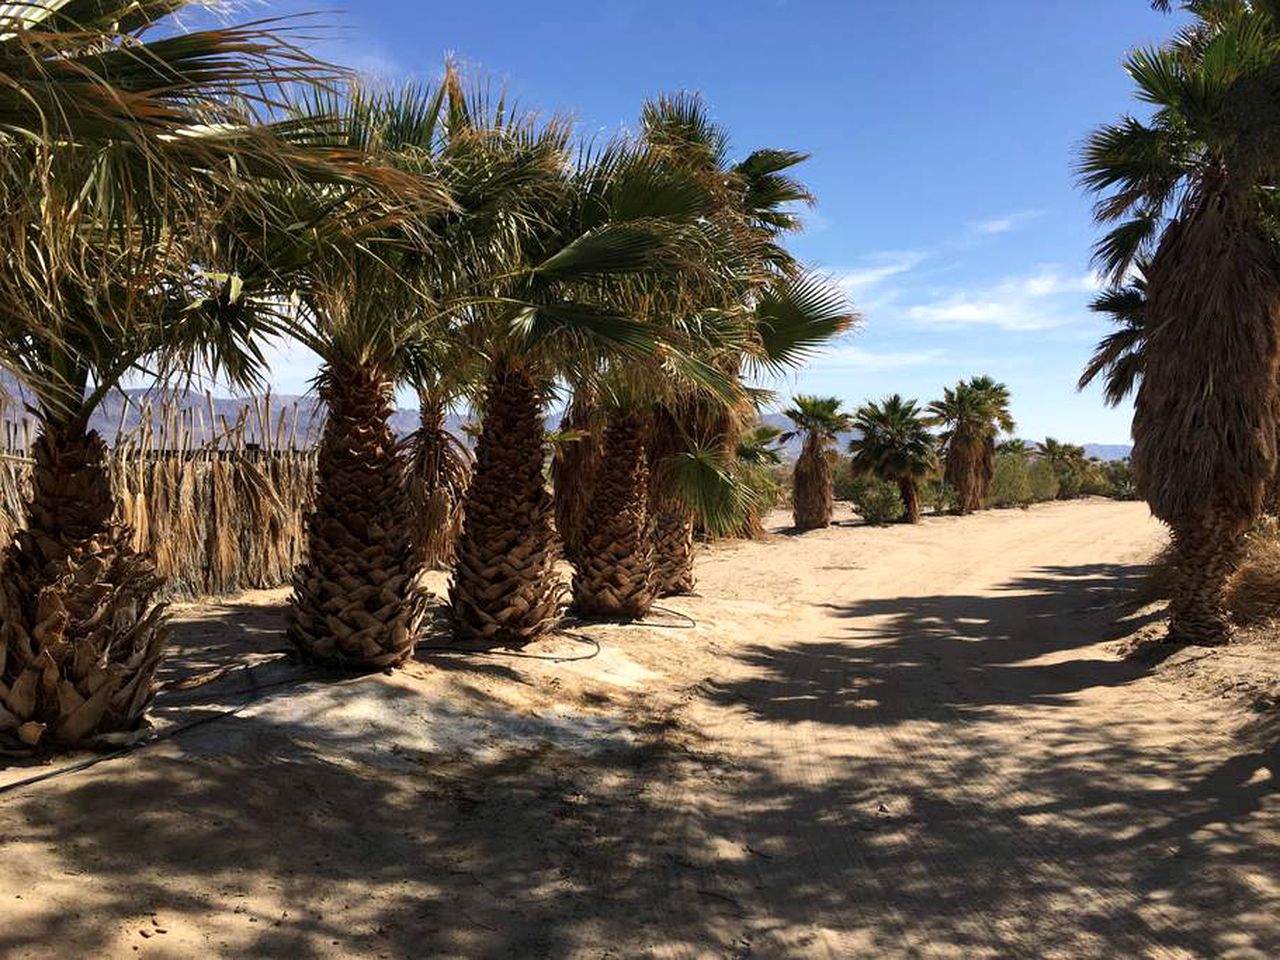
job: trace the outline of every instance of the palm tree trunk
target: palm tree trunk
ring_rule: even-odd
[[[587,616],[632,620],[644,618],[654,601],[653,564],[648,515],[648,457],[645,421],[634,412],[611,416],[605,436],[605,449],[585,523],[583,547],[573,582],[573,608],[576,613]]]
[[[406,464],[403,451],[389,424],[394,405],[392,382],[379,371],[364,365],[326,369],[320,395],[329,408],[318,455],[316,496],[308,521],[308,557],[295,573],[288,637],[308,659],[348,669],[371,670],[396,666],[411,656],[426,610],[427,597],[418,584],[422,566],[411,537],[412,519],[405,476]]]
[[[499,364],[488,380],[483,424],[465,507],[462,533],[458,542],[450,598],[454,635],[461,640],[520,646],[542,637],[557,624],[564,587],[554,576],[556,544],[552,500],[544,477],[545,439],[542,402],[533,380],[523,370]]]
[[[979,459],[981,452],[962,442],[957,442],[953,439],[947,450],[945,478],[955,488],[957,496],[957,511],[962,515],[967,515],[980,508],[981,502],[980,464]]]
[[[0,589],[0,737],[43,749],[78,745],[98,735],[139,729],[153,694],[153,677],[167,638],[163,604],[154,603],[161,582],[151,561],[133,550],[131,529],[112,520],[115,505],[105,461],[106,449],[100,438],[78,421],[73,424],[44,423],[33,450],[32,492],[25,525],[5,554]]]
[[[796,530],[808,530],[829,527],[834,507],[832,468],[826,452],[811,439],[806,442],[795,468],[793,480],[793,517]]]
[[[553,456],[551,470],[554,494],[556,526],[561,538],[566,558],[572,561],[578,559],[582,546],[584,524],[603,450],[600,427],[602,419],[598,414],[594,394],[587,388],[577,387],[561,426],[563,430],[581,431],[585,434],[579,439],[558,444]]]
[[[692,511],[678,503],[668,502],[653,507],[652,539],[654,566],[654,589],[656,597],[666,597],[691,593],[695,589],[694,558],[695,543],[694,532],[695,521]]]
[[[1245,549],[1245,532],[1237,525],[1219,518],[1202,523],[1190,523],[1172,528],[1173,577],[1171,585],[1169,641],[1214,646],[1228,641],[1229,621],[1224,605],[1224,593],[1227,582],[1240,563]]]
[[[920,522],[921,516],[920,497],[915,478],[907,477],[898,480],[899,493],[904,505],[903,521],[909,524],[915,524]]]
[[[420,428],[412,439],[412,459],[408,474],[408,487],[414,527],[412,538],[418,561],[428,568],[446,568],[452,563],[454,546],[461,528],[463,503],[470,474],[469,456],[464,446],[445,429],[446,404],[442,397],[420,393]]]

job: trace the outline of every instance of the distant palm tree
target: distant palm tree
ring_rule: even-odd
[[[834,499],[832,490],[833,482],[830,451],[837,434],[849,428],[850,416],[840,410],[841,402],[838,398],[797,395],[793,400],[793,406],[783,411],[797,428],[782,435],[783,442],[799,435],[804,437],[803,447],[795,468],[793,484],[793,510],[795,527],[801,531],[829,526],[831,519]]]
[[[1273,4],[1241,2],[1184,4],[1197,19],[1161,48],[1135,51],[1125,62],[1140,99],[1154,108],[1149,121],[1127,116],[1092,133],[1082,152],[1080,170],[1084,184],[1098,195],[1097,219],[1111,228],[1096,246],[1096,262],[1116,284],[1147,256],[1141,375],[1135,406],[1133,466],[1138,489],[1172,533],[1174,578],[1171,586],[1170,637],[1191,642],[1221,643],[1228,634],[1222,599],[1225,583],[1242,555],[1245,534],[1260,511],[1277,463],[1277,368],[1280,362],[1276,317],[1280,307],[1280,280],[1274,232],[1274,193],[1280,170],[1274,145],[1280,132],[1280,111],[1274,110],[1274,78],[1280,68],[1280,26]]]
[[[1032,447],[1027,441],[1016,438],[1011,438],[999,443],[996,447],[996,454],[1009,454],[1024,458],[1029,457],[1033,451]]]
[[[1144,360],[1146,296],[1147,290],[1145,266],[1139,264],[1134,275],[1120,286],[1105,291],[1092,301],[1090,309],[1110,316],[1117,329],[1099,341],[1078,382],[1078,389],[1082,390],[1099,376],[1103,377],[1105,402],[1111,406],[1118,406],[1141,382]]]
[[[1009,392],[1006,386],[985,375],[958,382],[954,388],[945,388],[943,399],[929,403],[926,424],[945,427],[941,438],[945,451],[944,477],[957,491],[960,513],[965,514],[981,508],[994,470],[995,439],[1002,432],[1011,432],[1016,427],[1009,410]]]
[[[1052,469],[1058,481],[1058,499],[1071,499],[1079,495],[1090,468],[1085,447],[1062,442],[1048,436],[1043,443],[1036,444],[1036,455],[1044,460]]]
[[[929,431],[916,400],[905,400],[897,393],[878,403],[870,402],[859,409],[851,425],[858,434],[849,444],[853,471],[860,473],[868,473],[897,484],[904,507],[903,521],[916,524],[920,518],[919,482],[937,469],[936,439]]]

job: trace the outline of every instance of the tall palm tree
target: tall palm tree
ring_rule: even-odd
[[[1125,63],[1140,100],[1154,109],[1149,121],[1128,117],[1094,131],[1083,149],[1079,166],[1084,184],[1099,196],[1095,216],[1110,229],[1096,245],[1096,260],[1108,278],[1117,284],[1141,258],[1147,257],[1142,376],[1135,401],[1133,466],[1139,491],[1172,532],[1174,574],[1170,610],[1170,637],[1191,642],[1222,643],[1229,631],[1221,600],[1225,582],[1240,559],[1245,533],[1260,510],[1277,462],[1277,369],[1280,364],[1276,320],[1280,307],[1274,224],[1277,165],[1274,77],[1280,64],[1280,33],[1273,4],[1240,2],[1191,4],[1196,20],[1163,47],[1132,52]]]
[[[0,734],[43,748],[73,745],[95,735],[137,729],[153,693],[152,678],[166,637],[153,563],[133,550],[131,531],[113,521],[114,502],[105,466],[103,441],[88,426],[91,413],[128,372],[146,370],[164,377],[200,369],[220,371],[231,381],[248,382],[260,357],[253,335],[260,327],[236,277],[214,273],[225,263],[213,227],[225,218],[260,219],[259,182],[292,179],[331,165],[287,144],[261,117],[282,84],[312,81],[319,71],[296,47],[256,26],[174,34],[170,15],[185,5],[177,0],[9,3],[0,12],[0,226],[5,263],[0,275],[0,365],[29,389],[39,426],[25,525],[4,555],[0,594]]]
[[[652,149],[698,178],[714,197],[714,222],[722,267],[697,298],[703,309],[738,315],[747,331],[732,344],[712,349],[705,357],[726,375],[740,380],[762,370],[777,374],[801,362],[814,350],[856,322],[855,312],[840,291],[819,277],[806,274],[781,244],[782,237],[801,228],[798,208],[815,200],[792,171],[808,157],[798,152],[768,148],[754,151],[738,162],[731,161],[729,138],[696,95],[679,94],[659,97],[645,105],[642,121],[646,140]],[[706,395],[678,397],[654,418],[652,489],[656,566],[663,595],[693,589],[692,556],[695,519],[691,506],[674,493],[669,482],[696,464],[709,469],[708,455],[716,451],[721,469],[732,475],[740,462],[734,457],[737,438],[759,418],[758,406],[744,399],[731,408]],[[746,520],[735,526],[753,534],[763,528],[748,500]]]
[[[966,381],[959,381],[954,388],[944,388],[943,399],[929,403],[927,423],[932,426],[944,426],[941,439],[945,449],[944,477],[957,491],[960,513],[966,514],[981,508],[994,470],[995,441],[1001,432],[1010,432],[1016,427],[1009,411],[1009,393],[1007,387],[987,376],[978,376]]]
[[[557,621],[563,588],[553,575],[556,541],[552,520],[554,508],[544,477],[546,446],[543,412],[557,378],[567,375],[574,383],[589,379],[604,361],[678,354],[670,352],[643,307],[643,293],[661,289],[661,282],[696,268],[701,244],[697,219],[706,209],[706,194],[697,184],[671,170],[635,144],[619,142],[585,154],[563,174],[560,192],[521,239],[518,266],[497,289],[490,305],[470,312],[462,331],[486,357],[487,373],[481,430],[450,593],[454,631],[459,640],[518,646],[543,636]]]
[[[883,480],[897,484],[904,507],[903,521],[914,524],[921,519],[919,484],[937,469],[936,443],[915,400],[904,400],[900,394],[894,394],[879,402],[870,402],[859,408],[851,423],[856,435],[849,443],[852,460],[851,467],[857,473],[871,474]]]
[[[431,370],[458,359],[449,345],[447,319],[462,275],[469,281],[486,269],[487,244],[504,230],[506,216],[537,191],[537,173],[554,180],[558,154],[525,142],[500,157],[452,134],[451,122],[464,93],[450,70],[439,86],[411,86],[386,91],[353,86],[344,93],[330,92],[301,106],[299,113],[341,116],[337,144],[361,150],[413,178],[418,188],[404,197],[401,215],[388,218],[380,208],[343,211],[346,217],[371,216],[371,227],[309,262],[306,279],[295,294],[300,307],[287,326],[291,335],[321,358],[316,384],[327,411],[317,462],[317,491],[307,522],[309,553],[296,572],[287,634],[307,658],[346,669],[384,669],[405,661],[418,638],[428,599],[418,583],[425,559],[415,528],[409,495],[408,456],[391,425],[396,385],[407,382],[422,386],[432,379]]]
[[[801,394],[793,397],[793,405],[782,412],[794,423],[796,429],[783,434],[783,442],[803,435],[803,445],[793,473],[793,511],[795,527],[801,531],[825,527],[830,524],[834,502],[832,490],[833,477],[832,446],[839,433],[849,429],[850,416],[841,410],[841,401],[835,397],[821,397]]]

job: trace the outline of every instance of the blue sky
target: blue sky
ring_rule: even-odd
[[[805,260],[839,278],[864,314],[865,326],[778,388],[838,395],[853,404],[896,391],[928,401],[958,378],[986,372],[1010,384],[1020,435],[1100,442],[1127,441],[1130,409],[1107,410],[1096,389],[1078,395],[1073,387],[1081,366],[1107,325],[1084,307],[1097,288],[1089,267],[1091,206],[1072,178],[1073,151],[1091,128],[1135,107],[1120,61],[1127,50],[1169,36],[1176,21],[1151,11],[1146,0],[842,0],[561,0],[540,4],[509,0],[440,3],[423,0],[352,0],[350,8],[320,14],[317,50],[331,59],[386,78],[436,76],[447,53],[505,83],[527,107],[572,113],[587,134],[633,126],[644,98],[661,91],[701,91],[741,154],[765,145],[812,153],[802,175],[820,201],[792,248]],[[279,389],[295,392],[304,387],[310,364],[296,352],[280,356],[275,375]],[[317,10],[314,1],[266,3],[273,13]]]

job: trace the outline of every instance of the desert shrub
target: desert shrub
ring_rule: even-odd
[[[1033,502],[1041,502],[1056,499],[1059,494],[1059,481],[1052,465],[1043,458],[1037,458],[1031,462],[1028,468],[1028,474]]]
[[[850,457],[842,456],[835,463],[833,473],[833,496],[836,501],[852,501],[855,494],[859,488],[858,482],[853,475]]]
[[[958,510],[959,500],[957,491],[951,484],[939,478],[935,478],[923,485],[921,489],[922,500],[937,514],[952,513]]]
[[[870,475],[850,477],[848,490],[850,494],[849,499],[857,513],[869,524],[880,525],[901,519],[904,512],[904,506],[896,485]]]
[[[1104,462],[1098,468],[1106,480],[1108,487],[1106,495],[1118,500],[1135,500],[1139,499],[1134,476],[1129,459]]]
[[[1026,457],[1017,453],[1006,453],[995,456],[994,470],[987,497],[987,505],[993,507],[1002,507],[1025,506],[1032,502],[1033,495],[1029,464]]]

